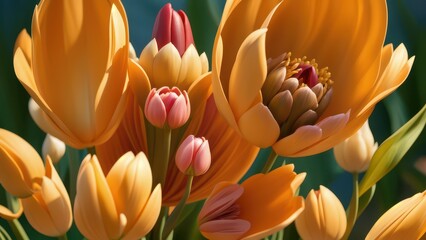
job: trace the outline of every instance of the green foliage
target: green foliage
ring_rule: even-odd
[[[360,184],[360,195],[364,194],[367,190],[377,183],[380,179],[392,170],[400,161],[407,151],[408,151],[422,131],[426,123],[426,104],[414,117],[384,142],[380,146],[373,156],[371,162],[370,166]]]

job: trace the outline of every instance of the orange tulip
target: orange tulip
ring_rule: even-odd
[[[14,66],[16,75],[22,84],[41,109],[34,119],[42,130],[62,140],[67,144],[77,148],[90,147],[104,142],[114,133],[124,113],[127,100],[127,90],[128,80],[127,75],[128,51],[128,32],[127,21],[123,6],[119,0],[86,1],[82,0],[69,1],[65,0],[42,0],[34,11],[32,26],[32,40],[25,30],[20,33],[15,45]]]
[[[260,147],[272,147],[277,154],[285,156],[303,156],[315,154],[327,150],[351,135],[358,130],[371,114],[376,103],[396,89],[406,79],[415,58],[408,59],[405,47],[401,45],[394,51],[392,45],[383,46],[386,31],[387,19],[386,1],[353,0],[324,2],[319,0],[298,0],[274,1],[236,0],[227,1],[216,37],[213,52],[213,91],[218,108],[229,124],[250,142]]]
[[[274,170],[267,174],[258,174],[251,177],[245,181],[240,185],[227,182],[218,183],[205,203],[199,214],[198,221],[202,235],[209,239],[260,239],[270,235],[282,229],[294,221],[297,216],[303,211],[304,205],[303,198],[299,196],[295,196],[295,193],[304,179],[305,174],[297,174],[293,172],[294,165],[287,165]]]
[[[318,191],[311,190],[305,200],[305,208],[304,210],[295,221],[296,227],[299,234],[304,240],[316,239],[327,240],[338,240],[342,238],[346,230],[347,222],[345,210],[339,199],[327,188],[321,185]]]
[[[17,135],[4,129],[0,129],[0,182],[6,191],[17,197],[23,198],[28,197],[41,189],[42,180],[45,173],[45,171],[42,160],[35,149],[23,139]]]
[[[72,223],[72,212],[70,200],[66,189],[54,167],[50,157],[46,157],[46,174],[43,178],[41,190],[30,196],[32,197],[21,199],[25,215],[30,224],[39,232],[48,236],[62,236],[68,231]]]
[[[397,204],[387,211],[374,225],[366,237],[367,240],[374,239],[398,240],[399,239],[419,239],[426,234],[426,190],[402,201]]]
[[[172,157],[180,144],[188,135],[202,136],[209,141],[211,153],[211,166],[205,174],[194,179],[189,200],[191,202],[206,198],[217,182],[226,181],[237,182],[246,172],[253,162],[258,152],[258,148],[249,143],[230,127],[218,112],[212,96],[211,83],[211,75],[208,71],[208,63],[205,54],[198,55],[193,43],[188,44],[188,28],[181,35],[176,35],[186,39],[178,42],[185,42],[187,47],[181,56],[178,49],[171,42],[167,43],[159,49],[155,38],[143,49],[138,63],[131,61],[129,68],[129,76],[134,95],[129,102],[125,115],[119,128],[108,142],[95,147],[104,171],[107,173],[118,157],[128,151],[138,152],[143,151],[148,157],[153,153],[148,152],[149,133],[144,121],[144,114],[139,108],[144,108],[147,97],[151,87],[159,88],[165,86],[171,87],[176,86],[182,91],[187,91],[191,106],[191,115],[185,126],[172,132]],[[175,206],[183,194],[186,183],[186,176],[182,174],[171,160],[169,166],[165,185],[163,187],[163,204]]]
[[[159,215],[161,206],[161,188],[158,184],[151,192],[152,184],[152,176],[150,167],[148,161],[142,152],[135,156],[130,151],[119,158],[106,177],[103,173],[96,156],[88,156],[84,159],[80,168],[77,180],[77,191],[74,208],[75,221],[78,228],[83,235],[89,239],[138,239],[146,235],[153,227]]]

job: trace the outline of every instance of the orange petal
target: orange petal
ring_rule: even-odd
[[[23,211],[23,208],[20,200],[18,200],[19,206],[19,208],[17,212],[13,212],[4,206],[2,205],[0,205],[0,217],[6,220],[10,221],[16,219],[20,217]]]
[[[258,146],[263,148],[271,146],[276,142],[279,136],[280,130],[278,125],[272,114],[267,107],[262,104],[263,103],[258,103],[243,114],[239,120],[238,125],[243,136],[250,142]]]
[[[128,68],[129,72],[129,82],[136,97],[138,101],[139,105],[142,109],[144,108],[147,97],[151,88],[148,76],[147,75],[142,67],[133,60],[131,60],[130,59]]]
[[[286,165],[275,170],[267,174],[258,174],[251,177],[241,184],[244,189],[244,194],[236,201],[240,208],[240,213],[239,218],[249,221],[251,225],[250,230],[244,234],[244,239],[260,239],[280,230],[295,220],[304,207],[303,197],[294,196],[295,193],[293,187],[297,187],[292,184],[297,175],[293,171],[294,165]]]
[[[394,206],[384,214],[380,218],[374,225],[366,237],[367,240],[374,239],[420,239],[426,232],[426,192],[415,194],[415,195],[400,202]]]
[[[266,39],[267,57],[275,57],[285,52],[291,52],[292,56],[299,57],[307,56],[308,60],[314,58],[320,67],[329,67],[334,84],[334,94],[326,114],[328,116],[348,111],[353,106],[358,104],[370,92],[378,73],[380,65],[380,55],[386,33],[387,19],[386,1],[382,0],[377,1],[361,0],[346,2],[342,3],[338,1],[325,3],[320,0],[289,0],[283,2],[276,11],[270,22]],[[303,21],[293,21],[299,18],[303,12]]]
[[[160,212],[161,206],[161,187],[159,183],[154,189],[143,210],[140,214],[138,219],[136,223],[132,227],[122,238],[123,240],[134,239],[138,239],[148,234],[154,226],[156,222]]]
[[[256,99],[266,78],[267,71],[267,67],[265,55],[265,48],[264,43],[265,39],[266,29],[261,29],[252,33],[245,39],[240,48],[236,57],[236,59],[231,72],[229,86],[229,103],[236,118],[239,119],[249,108],[258,103]]]

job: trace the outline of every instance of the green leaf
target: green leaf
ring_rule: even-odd
[[[424,105],[422,109],[400,129],[382,143],[373,156],[371,162],[370,166],[360,184],[360,195],[362,195],[395,167],[400,161],[407,151],[408,151],[422,131],[426,123],[426,105]]]
[[[376,187],[376,185],[373,185],[372,187],[368,189],[366,193],[359,198],[359,202],[357,218],[362,214],[367,207],[371,201],[374,195]]]

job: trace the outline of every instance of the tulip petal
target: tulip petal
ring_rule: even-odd
[[[238,122],[239,127],[241,132],[248,141],[258,146],[263,148],[268,147],[274,144],[277,140],[279,136],[280,130],[278,125],[269,109],[261,103],[258,103],[247,111],[242,115]]]
[[[6,190],[8,192],[15,196],[23,198],[29,196],[35,191],[39,190],[42,178],[44,175],[44,169],[43,162],[34,148],[22,138],[15,134],[4,129],[0,129],[0,160],[1,164],[0,173],[0,182]]]
[[[426,192],[419,193],[398,203],[385,213],[374,225],[366,237],[367,240],[374,239],[420,239],[426,232]]]
[[[231,220],[217,220],[208,222],[200,225],[200,230],[205,238],[209,239],[226,240],[231,240],[240,239],[243,234],[247,232],[250,228],[250,222],[240,219],[233,219]]]
[[[322,131],[320,127],[314,125],[314,126],[310,125],[306,125],[299,128],[292,134],[288,136],[281,139],[272,146],[274,150],[278,155],[285,156],[292,156],[296,153],[306,148],[311,146],[320,140],[322,136]]]
[[[303,209],[304,205],[302,197],[294,196],[294,192],[292,183],[295,179],[297,175],[293,171],[294,165],[287,165],[274,170],[267,174],[258,174],[251,177],[241,184],[244,189],[244,194],[236,201],[240,208],[239,218],[249,221],[251,225],[250,230],[244,234],[244,239],[260,239],[269,235],[283,228],[295,220]],[[261,206],[262,214],[259,214],[259,206]]]
[[[107,181],[119,213],[123,213],[127,219],[127,224],[124,231],[128,231],[135,223],[138,220],[139,214],[143,209],[151,193],[152,179],[151,169],[148,161],[144,153],[141,152],[135,157],[132,152],[128,152],[119,159],[117,161],[107,175]]]
[[[173,45],[172,43],[168,43],[162,48],[158,52],[153,62],[152,67],[153,71],[152,76],[148,75],[150,78],[152,85],[152,87],[157,88],[165,86],[172,87],[176,85],[178,78],[181,65],[181,57],[177,49]],[[167,68],[167,71],[163,70]]]
[[[91,157],[89,154],[82,162],[77,180],[77,190],[74,208],[74,214],[77,227],[85,237],[95,239],[104,239],[119,238],[121,235],[125,224],[120,217],[115,205],[112,193],[111,193],[96,156]]]
[[[386,33],[387,17],[386,1],[377,1],[361,0],[342,3],[337,1],[325,3],[320,0],[309,1],[289,0],[282,3],[275,12],[268,27],[268,34],[266,39],[267,57],[275,57],[285,52],[291,52],[294,57],[302,57],[315,58],[320,67],[328,67],[332,75],[334,94],[327,111],[327,115],[332,115],[346,111],[361,101],[370,92],[378,73],[380,65],[380,55]],[[300,17],[301,9],[303,11],[304,21],[293,21]]]
[[[25,57],[26,61],[30,67],[31,69],[32,61],[32,45],[31,38],[28,33],[24,28],[19,34],[17,40],[16,38],[14,53],[19,47],[23,53]]]
[[[152,39],[147,45],[140,54],[139,63],[145,71],[148,77],[153,77],[153,64],[156,54],[157,56],[158,50],[157,43],[155,39]],[[158,87],[162,87],[160,86],[155,86]]]
[[[129,72],[129,82],[138,101],[139,105],[142,109],[144,108],[147,97],[151,88],[148,76],[147,75],[143,68],[133,60],[131,60],[130,59],[128,68]]]
[[[182,60],[178,77],[176,86],[181,89],[188,89],[191,84],[201,75],[202,75],[202,67],[200,57],[194,45],[191,44],[186,50],[182,57]]]
[[[133,226],[122,238],[123,240],[130,239],[137,239],[142,237],[149,233],[154,226],[156,222],[160,212],[161,206],[161,187],[159,183],[154,189],[150,197],[142,211],[139,216],[138,220]]]
[[[368,99],[368,103],[364,104],[363,108],[359,113],[366,111],[388,95],[401,85],[407,77],[411,69],[412,65],[414,61],[414,57],[408,58],[408,54],[405,46],[402,44],[397,47],[397,48],[392,54],[390,59],[386,66],[382,66],[383,70],[375,84],[374,88],[371,92],[370,98]],[[383,55],[388,53],[384,52]],[[383,60],[386,61],[386,59]]]
[[[215,43],[213,55],[212,84],[213,89],[214,97],[216,104],[219,108],[218,109],[224,118],[225,118],[229,125],[238,131],[238,129],[235,117],[229,104],[226,96],[227,92],[227,88],[223,88],[222,80],[220,76],[223,58],[223,44],[221,36],[217,36]],[[226,87],[228,87],[229,79],[226,84]],[[226,89],[226,94],[224,90],[224,89]]]
[[[12,220],[19,218],[22,215],[23,209],[22,205],[20,200],[18,200],[19,208],[17,211],[18,212],[13,212],[4,206],[2,205],[0,205],[0,218],[2,218],[9,221]]]
[[[244,41],[239,50],[230,76],[229,89],[229,103],[236,118],[239,119],[249,108],[258,103],[256,100],[259,94],[267,73],[267,67],[265,53],[265,48],[264,44],[265,40],[266,29],[259,29],[248,36]]]

